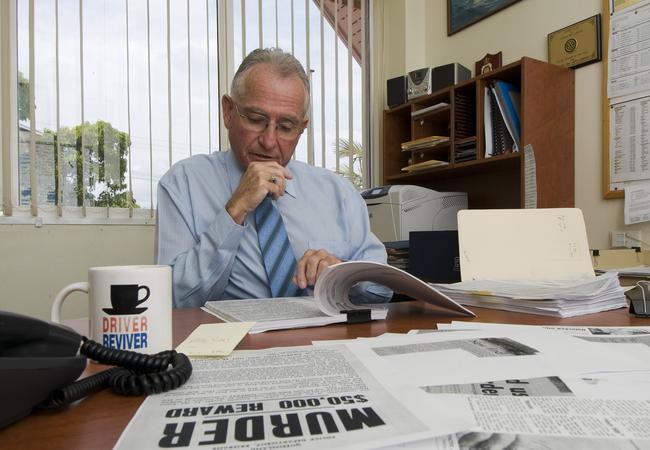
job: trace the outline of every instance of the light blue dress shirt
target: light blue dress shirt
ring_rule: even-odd
[[[238,185],[243,172],[232,151],[193,156],[177,163],[161,178],[158,187],[158,199],[156,233],[156,263],[171,265],[173,270],[173,298],[175,307],[199,307],[209,300],[271,297],[254,223],[254,213],[248,214],[242,225],[235,223],[224,207]],[[282,216],[297,261],[309,249],[324,249],[342,260],[365,260],[385,263],[387,258],[384,246],[371,231],[365,202],[349,181],[331,171],[291,160],[287,166],[294,178],[286,181],[285,193],[275,203]],[[361,283],[351,289],[351,299],[356,303],[388,301],[392,293],[388,288],[370,283]]]

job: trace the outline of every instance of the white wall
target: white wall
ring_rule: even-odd
[[[388,34],[403,34],[403,48],[390,48],[391,55],[386,44],[382,58],[385,62],[383,83],[376,79],[376,85],[383,91],[374,91],[379,104],[385,105],[385,80],[422,67],[431,67],[452,62],[459,62],[473,71],[475,62],[486,54],[502,51],[504,65],[526,56],[546,61],[547,57],[547,37],[549,33],[601,12],[602,0],[523,0],[451,36],[447,37],[447,2],[442,0],[409,0],[405,2],[390,0],[384,0],[383,30],[388,30],[384,41],[388,40]],[[576,207],[581,208],[585,217],[590,247],[595,248],[609,248],[609,230],[642,230],[642,240],[650,243],[650,223],[626,227],[623,223],[623,199],[602,200],[601,88],[603,63],[595,63],[576,70],[575,165],[575,191]],[[375,139],[381,142],[381,135],[376,134]],[[400,7],[405,11],[398,13]]]
[[[93,266],[143,264],[153,264],[154,227],[145,225],[132,226],[112,225],[105,226],[91,225],[45,225],[39,229],[32,225],[0,225],[0,309],[28,315],[49,320],[50,305],[55,295],[70,282],[87,281],[87,268]],[[69,296],[62,311],[62,318],[87,317],[87,296],[75,293]]]

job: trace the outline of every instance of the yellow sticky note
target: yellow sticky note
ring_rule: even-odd
[[[212,357],[217,356],[228,356],[248,332],[254,324],[253,322],[235,322],[231,323],[225,323],[203,324],[198,326],[176,349],[177,352],[186,354],[187,356],[194,357],[208,356]]]

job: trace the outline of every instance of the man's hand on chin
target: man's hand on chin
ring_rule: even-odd
[[[226,204],[225,209],[237,224],[242,224],[247,214],[255,209],[269,193],[275,201],[284,194],[287,179],[293,179],[292,175],[287,169],[276,162],[260,162],[256,161],[249,164],[230,200]]]

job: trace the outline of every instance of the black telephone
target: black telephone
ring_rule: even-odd
[[[171,350],[153,355],[147,355],[104,347],[80,335],[68,327],[0,310],[0,421],[0,429],[26,416],[35,408],[54,408],[63,406],[85,397],[90,393],[110,386],[114,392],[124,395],[145,395],[167,391],[181,386],[191,376],[192,366],[186,355]],[[86,367],[87,357],[100,363],[118,366],[75,382]]]

